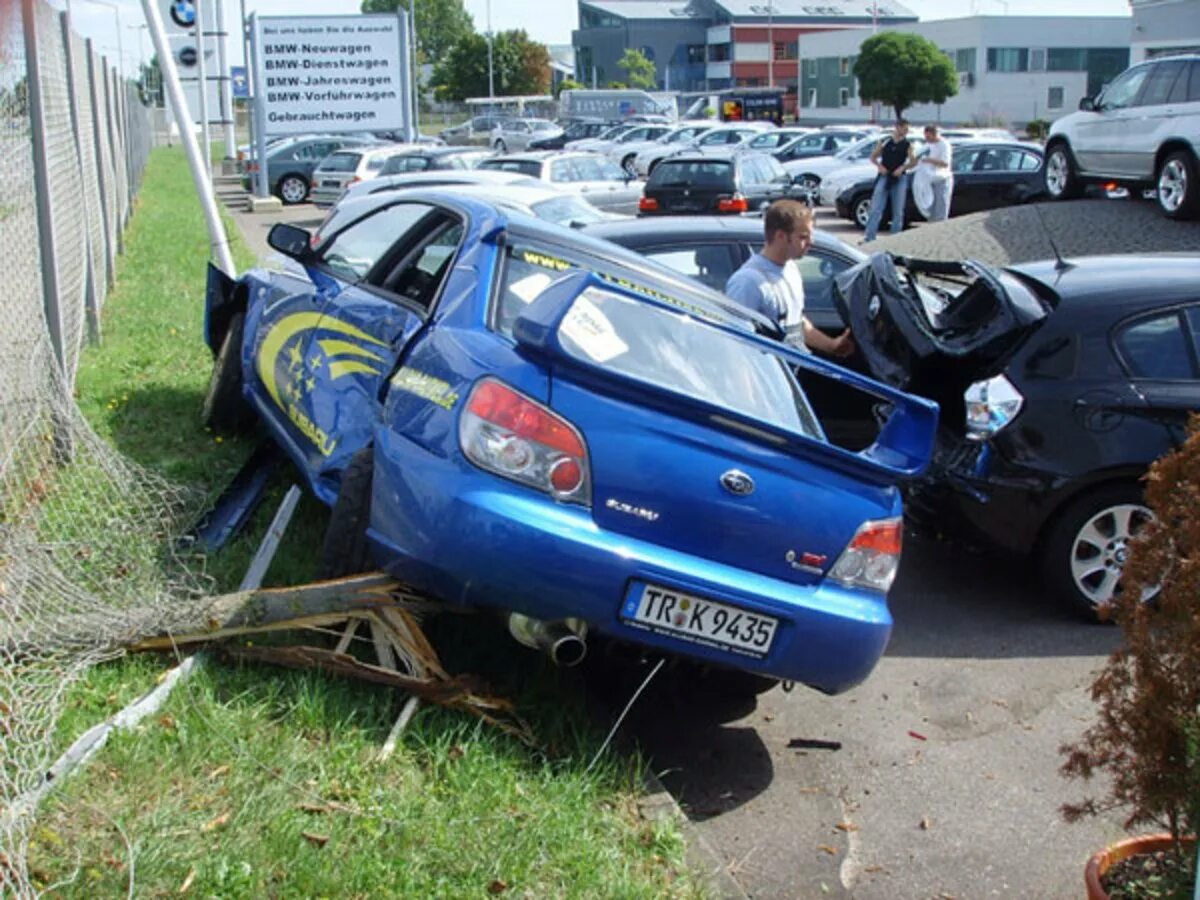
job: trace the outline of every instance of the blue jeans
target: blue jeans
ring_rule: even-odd
[[[890,193],[891,207],[891,233],[896,234],[903,230],[905,205],[907,201],[908,175],[903,175],[895,178],[889,192],[888,186],[889,178],[881,174],[876,180],[873,191],[870,212],[865,232],[864,241],[873,241],[876,237],[883,214],[886,198]]]

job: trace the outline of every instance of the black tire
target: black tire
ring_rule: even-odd
[[[1195,157],[1187,150],[1179,150],[1168,154],[1163,160],[1156,173],[1155,186],[1155,195],[1160,209],[1167,218],[1182,220],[1195,218],[1200,211],[1200,178]]]
[[[1141,490],[1134,484],[1112,484],[1090,491],[1070,502],[1058,515],[1047,532],[1040,548],[1040,562],[1045,579],[1054,592],[1085,618],[1095,622],[1103,606],[1119,587],[1118,579],[1128,551],[1128,541],[1150,517],[1150,511],[1144,504]]]
[[[309,181],[302,175],[295,173],[290,173],[281,177],[277,185],[277,194],[285,205],[294,205],[304,202],[308,199],[310,188]]]
[[[1074,159],[1069,148],[1065,143],[1060,142],[1052,145],[1047,149],[1043,170],[1043,186],[1047,197],[1052,200],[1065,200],[1077,198],[1083,194],[1084,186],[1079,177]]]
[[[502,154],[507,153],[507,146],[504,140],[497,140],[494,146],[494,148],[497,152]]]
[[[243,378],[240,357],[244,334],[245,312],[237,312],[231,318],[214,363],[207,391],[202,406],[202,420],[205,425],[217,432],[225,434],[235,434],[247,431],[255,424],[255,414],[242,395]]]
[[[633,178],[637,177],[636,159],[634,154],[630,154],[623,159],[621,164],[626,174]]]
[[[366,448],[356,453],[343,473],[338,497],[332,509],[321,551],[318,567],[318,577],[327,579],[352,575],[371,570],[373,566],[366,534],[369,520],[373,474],[373,448]]]
[[[657,166],[660,160],[654,160],[648,164],[647,175],[647,179],[652,174],[654,170]]]

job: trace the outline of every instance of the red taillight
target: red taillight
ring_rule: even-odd
[[[659,204],[656,198],[643,196],[639,201],[639,211],[647,212],[650,211],[657,211],[659,208]]]
[[[903,528],[900,519],[870,522],[863,526],[848,545],[852,548],[880,553],[897,555],[901,553]]]
[[[579,433],[570,423],[547,408],[495,379],[485,378],[478,383],[469,398],[460,422],[460,443],[467,458],[482,468],[554,495],[558,499],[587,505],[591,502],[589,468],[587,450]]]
[[[731,197],[722,197],[718,199],[717,206],[718,212],[729,213],[740,213],[748,211],[748,204],[746,198],[736,194]]]
[[[887,591],[894,580],[898,567],[901,553],[903,525],[900,518],[864,522],[829,572],[830,577],[852,587],[861,587],[883,592]]]

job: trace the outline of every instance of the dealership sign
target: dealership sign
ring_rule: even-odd
[[[410,123],[411,96],[408,63],[407,20],[395,15],[354,15],[323,17],[255,17],[254,50],[261,119],[266,134],[277,135],[310,132],[338,132],[404,130]]]

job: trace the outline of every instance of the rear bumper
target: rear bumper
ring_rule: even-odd
[[[333,207],[344,192],[345,188],[341,187],[333,188],[327,188],[314,186],[310,193],[310,201],[315,207],[325,209]]]
[[[1061,500],[1072,492],[1075,482],[1051,479],[1049,475],[1009,464],[999,455],[991,444],[964,441],[941,446],[927,473],[906,488],[906,518],[918,531],[938,537],[950,536],[967,543],[978,543],[1020,555],[1033,551],[1042,526]]]
[[[588,509],[562,504],[478,470],[464,462],[434,457],[387,431],[378,436],[370,535],[379,563],[392,572],[450,602],[516,611],[546,620],[582,617],[594,630],[620,640],[687,657],[807,684],[831,694],[849,689],[867,677],[886,648],[893,621],[884,595],[844,587],[827,580],[805,586],[747,571],[599,528]],[[759,659],[631,625],[621,619],[620,610],[638,584],[648,582],[780,620],[769,654]]]

